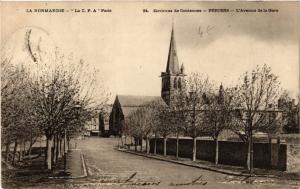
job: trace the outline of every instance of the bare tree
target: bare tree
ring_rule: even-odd
[[[165,108],[166,104],[160,99],[161,100],[155,100],[138,108],[134,111],[129,114],[126,119],[125,122],[126,127],[128,131],[125,131],[135,138],[140,140],[145,139],[146,139],[146,150],[148,154],[150,149],[149,141],[150,137],[155,133],[157,132],[160,123],[159,118],[161,111]]]
[[[145,125],[143,128],[144,138],[145,136],[146,142],[146,148],[147,154],[149,154],[150,146],[149,142],[150,138],[153,134],[156,135],[159,128],[160,120],[159,122],[159,117],[163,109],[165,109],[166,105],[162,99],[158,99],[158,100],[151,101],[151,102],[147,104],[143,107],[145,116],[144,115]]]
[[[35,80],[31,88],[34,94],[35,112],[41,121],[40,126],[44,133],[47,139],[47,165],[48,169],[52,169],[52,161],[57,159],[52,157],[51,147],[53,143],[54,151],[54,155],[59,154],[58,148],[62,140],[68,140],[63,142],[65,144],[69,144],[70,137],[83,130],[84,123],[94,115],[95,110],[100,109],[104,104],[107,97],[103,95],[101,100],[97,102],[94,97],[95,93],[94,92],[96,82],[94,73],[85,73],[86,71],[90,71],[85,63],[81,60],[77,64],[73,62],[71,58],[66,59],[63,55],[57,52],[56,56],[51,59],[55,65],[49,69],[43,70],[48,66],[43,66],[38,67],[36,75],[34,75]],[[65,145],[65,153],[68,145]]]
[[[212,93],[212,84],[209,80],[209,78],[197,73],[193,73],[188,77],[187,82],[187,90],[190,94],[186,95],[185,102],[185,107],[184,111],[186,112],[185,116],[186,126],[186,131],[188,136],[192,137],[193,141],[193,155],[192,160],[195,161],[196,159],[196,139],[197,137],[205,135],[207,131],[206,131],[204,122],[203,111],[207,102],[206,101],[206,95]]]
[[[55,52],[49,52],[33,51],[32,44],[30,40],[31,32],[31,28],[26,32],[25,43],[25,47],[28,51],[29,57],[25,58],[24,62],[18,63],[19,67],[10,65],[10,59],[6,57],[1,57],[1,71],[7,73],[1,76],[1,82],[3,82],[1,94],[2,99],[1,104],[2,126],[2,132],[3,136],[7,136],[4,143],[9,147],[10,143],[15,142],[14,155],[18,145],[22,145],[22,149],[29,140],[29,151],[31,151],[31,147],[36,139],[36,135],[43,133],[47,138],[47,146],[46,157],[48,170],[52,168],[52,161],[57,161],[56,155],[61,154],[61,147],[62,139],[67,144],[69,140],[83,130],[85,122],[95,114],[95,110],[99,109],[108,101],[107,94],[100,82],[96,80],[98,71],[84,62],[83,60],[78,61],[74,61],[72,55],[66,56],[57,49]],[[53,152],[51,151],[52,143],[54,148]],[[65,144],[64,151],[66,152],[67,146]]]
[[[33,105],[31,97],[33,95],[30,90],[29,86],[30,86],[31,79],[28,72],[24,67],[20,66],[19,67],[13,66],[8,62],[4,61],[2,71],[6,71],[1,77],[1,81],[4,85],[1,91],[1,126],[2,124],[1,135],[2,145],[4,144],[6,147],[6,160],[8,160],[9,149],[11,143],[15,143],[13,154],[12,163],[15,164],[15,157],[18,145],[20,147],[19,160],[22,160],[22,158],[25,154],[25,150],[23,151],[26,142],[30,142],[29,147],[30,152],[31,147],[36,139],[41,133],[37,126],[39,120],[35,119],[33,109]]]
[[[221,132],[226,129],[230,129],[231,127],[231,122],[233,115],[235,107],[235,105],[233,101],[233,94],[235,90],[236,89],[228,88],[224,89],[222,84],[219,89],[218,94],[212,94],[205,99],[207,105],[204,111],[205,117],[205,122],[206,128],[210,135],[213,139],[215,142],[215,164],[218,164],[219,154],[219,144],[218,139]]]
[[[187,95],[185,90],[181,90],[177,92],[176,92],[174,96],[173,97],[173,104],[171,108],[171,118],[170,123],[172,128],[172,132],[176,137],[176,157],[178,160],[179,156],[179,136],[183,134],[184,134],[184,128],[187,128],[187,124],[186,117],[187,112],[185,111],[186,101],[185,102],[186,98]]]
[[[279,96],[280,86],[277,76],[273,74],[271,68],[266,65],[260,66],[262,67],[257,66],[251,73],[245,72],[240,78],[240,82],[237,88],[236,94],[234,96],[234,100],[237,104],[241,111],[241,113],[235,117],[238,122],[233,123],[233,131],[240,136],[240,138],[248,144],[247,167],[251,174],[253,171],[253,133],[259,131],[263,131],[268,132],[276,130],[275,126],[278,126],[278,124],[274,124],[273,121],[265,121],[273,111],[269,111],[272,105],[275,105]],[[276,116],[275,117],[271,120],[275,120]]]
[[[298,118],[299,110],[299,104],[298,107],[295,103],[295,100],[291,98],[287,91],[284,91],[280,96],[279,100],[278,101],[278,108],[282,110],[283,112],[283,128],[284,132],[289,133],[299,133],[299,116]]]

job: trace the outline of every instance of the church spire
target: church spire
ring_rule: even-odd
[[[166,72],[169,73],[179,73],[180,71],[179,66],[177,53],[175,39],[174,35],[174,31],[173,24],[172,25],[171,38],[170,42],[168,58]]]

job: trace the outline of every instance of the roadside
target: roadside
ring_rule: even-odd
[[[147,154],[144,152],[140,152],[126,149],[122,148],[114,148],[117,150],[123,152],[141,156],[158,160],[182,165],[192,167],[203,169],[224,174],[231,176],[242,176],[248,178],[247,180],[264,180],[268,179],[279,180],[282,182],[287,181],[292,184],[295,185],[300,186],[300,174],[298,173],[288,173],[276,170],[257,169],[256,167],[254,170],[254,174],[250,179],[250,176],[247,170],[246,170],[242,167],[223,165],[216,165],[211,162],[198,160],[194,162],[187,158],[182,158],[176,159],[176,157],[172,156],[165,156],[157,154],[158,155],[151,154]]]
[[[67,161],[66,172],[68,173],[68,177],[64,172],[64,163],[63,158],[60,159],[51,171],[46,169],[44,162],[45,157],[43,156],[36,157],[35,159],[22,161],[23,163],[13,167],[5,162],[2,162],[2,171],[1,169],[2,177],[2,187],[5,188],[32,186],[37,185],[43,183],[66,183],[67,178],[68,179],[83,178],[87,176],[85,165],[85,161],[80,149],[76,150],[70,150],[67,155]]]

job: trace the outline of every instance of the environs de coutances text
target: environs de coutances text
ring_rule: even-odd
[[[264,9],[256,8],[258,9],[252,8],[254,9],[247,9],[241,8],[235,9],[221,8],[215,9],[217,8],[210,8],[208,9],[153,9],[153,11],[151,12],[158,13],[170,13],[175,12],[173,13],[182,12],[209,12],[215,13],[219,12],[221,13],[228,12],[245,13],[257,12],[260,13],[268,13],[279,12],[279,10],[277,9],[268,8],[270,9]],[[146,9],[144,9],[143,12],[150,12]]]

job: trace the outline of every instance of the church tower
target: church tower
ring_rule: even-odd
[[[174,31],[173,27],[172,27],[170,43],[169,47],[169,51],[167,63],[166,71],[161,73],[162,81],[162,86],[161,95],[162,99],[166,102],[167,105],[172,106],[172,104],[173,98],[175,93],[181,91],[185,89],[185,76],[183,63],[180,68],[179,66],[178,57],[177,53],[175,40]]]

